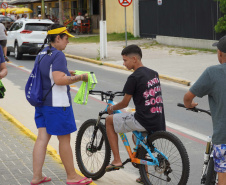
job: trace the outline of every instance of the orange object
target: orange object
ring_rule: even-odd
[[[64,26],[66,26],[73,21],[73,17],[72,16],[69,20],[64,23]]]
[[[89,19],[87,23],[84,23],[83,20],[80,27],[79,25],[80,29],[80,33],[90,33],[91,29],[90,28],[90,21]]]

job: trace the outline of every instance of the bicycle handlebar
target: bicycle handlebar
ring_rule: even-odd
[[[211,116],[211,115],[210,111],[209,111],[195,107],[193,108],[187,108],[183,105],[185,104],[178,103],[177,106],[180,107],[186,108],[186,110],[189,110],[195,112],[203,112]]]
[[[113,101],[114,97],[117,96],[123,96],[126,94],[124,92],[116,91],[118,92],[108,91],[104,92],[106,91],[98,91],[93,90],[89,91],[90,94],[97,95],[101,95],[102,101],[105,99],[106,101],[107,99],[108,98],[103,96],[106,95],[104,96],[109,96],[109,99]]]

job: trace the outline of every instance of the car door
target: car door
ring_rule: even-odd
[[[9,48],[9,50],[13,50],[11,49],[15,47],[14,46],[15,41],[20,33],[18,30],[20,30],[22,27],[23,23],[21,22],[15,22],[7,32],[8,36],[7,34],[7,48]]]

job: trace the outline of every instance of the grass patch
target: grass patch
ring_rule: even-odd
[[[100,41],[100,37],[99,35],[97,36],[82,37],[76,38],[69,38],[69,41],[75,43],[99,43]],[[112,34],[107,34],[107,41],[125,41],[125,33],[110,33]],[[127,34],[127,40],[137,40],[141,38],[138,37],[134,37],[129,31]]]
[[[198,48],[184,47],[178,47],[181,48],[188,50],[194,50],[198,51],[205,52],[217,53],[217,50],[215,49],[210,49]]]
[[[154,41],[150,43],[146,43],[139,45],[139,46],[145,49],[148,49],[155,46],[160,47],[165,47],[172,48],[169,52],[171,55],[173,51],[174,52],[177,52],[179,54],[188,55],[192,55],[197,53],[196,51],[204,52],[208,52],[216,54],[217,52],[217,50],[215,49],[208,49],[200,48],[184,47],[177,46],[167,45],[161,44],[156,41]],[[182,50],[180,49],[186,50],[188,51],[182,51],[184,52],[178,51],[176,51],[177,49]]]
[[[177,54],[184,55],[192,55],[197,54],[197,52],[193,52],[185,51],[176,51]]]
[[[144,49],[148,49],[154,46],[164,46],[160,44],[156,41],[151,42],[150,40],[150,43],[144,43],[138,46],[141,47]]]

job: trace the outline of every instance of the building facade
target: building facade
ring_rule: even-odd
[[[54,19],[58,19],[59,17],[59,2],[61,1],[62,5],[62,13],[63,21],[69,19],[74,18],[78,15],[79,11],[82,15],[88,14],[91,19],[92,25],[92,29],[95,31],[99,29],[100,13],[101,9],[100,0],[49,0],[44,0],[45,8],[45,15],[49,15],[50,17]],[[41,0],[2,0],[2,2],[6,2],[10,5],[23,5],[33,10],[33,13],[30,14],[30,18],[35,17],[39,14],[41,14]],[[104,6],[105,4],[105,0],[104,1]]]

